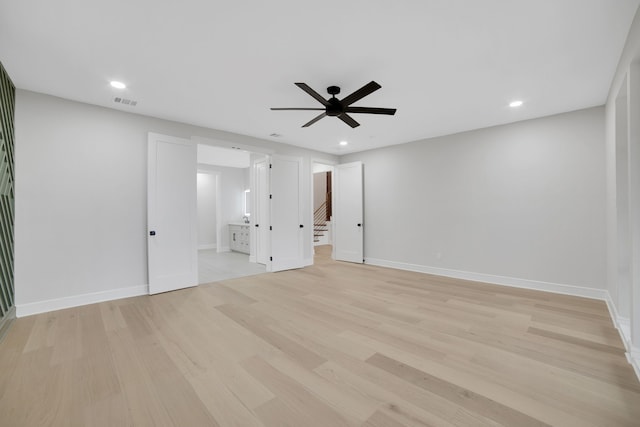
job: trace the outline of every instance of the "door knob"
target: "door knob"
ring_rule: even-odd
[[[363,225],[360,223],[358,223],[357,226],[360,227]]]
[[[149,234],[151,235],[149,236],[154,236],[156,235],[156,231],[151,230]]]

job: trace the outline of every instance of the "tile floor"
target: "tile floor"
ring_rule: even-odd
[[[245,254],[237,252],[223,252],[219,253],[214,249],[198,250],[199,274],[199,284],[207,283],[247,276],[263,273],[267,270],[263,264],[253,263],[249,262],[249,256]]]

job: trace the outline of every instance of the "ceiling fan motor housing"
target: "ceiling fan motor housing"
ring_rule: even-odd
[[[328,100],[328,104],[326,107],[326,114],[333,117],[338,116],[344,112],[344,108],[340,102],[337,98],[333,97]]]

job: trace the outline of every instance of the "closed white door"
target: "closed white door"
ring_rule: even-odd
[[[269,211],[269,186],[268,182],[269,164],[267,158],[254,162],[255,182],[255,208],[252,214],[254,225],[254,235],[256,239],[255,247],[256,255],[256,262],[262,264],[267,264],[269,253],[268,243]]]
[[[148,140],[148,236],[148,259],[149,293],[154,294],[198,285],[197,244],[197,148],[191,141],[173,137],[149,133]]]
[[[303,239],[305,228],[302,215],[301,193],[302,187],[302,159],[298,157],[293,157],[275,155],[271,157],[269,172],[270,196],[270,231],[271,253],[269,262],[267,266],[270,271],[278,271],[304,267],[303,247]]]
[[[333,209],[333,221],[334,229],[333,244],[334,256],[336,260],[358,263],[364,263],[363,244],[363,166],[361,161],[334,166],[333,194],[334,198]]]

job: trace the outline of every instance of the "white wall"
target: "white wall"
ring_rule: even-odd
[[[146,185],[147,133],[153,132],[185,138],[198,137],[241,145],[259,146],[278,153],[303,157],[307,174],[311,175],[310,157],[337,161],[335,156],[230,133],[197,127],[76,102],[18,89],[16,96],[15,128],[16,136],[16,192],[15,267],[16,305],[18,316],[70,306],[144,293],[147,285],[146,228]],[[312,237],[307,237],[305,251],[309,258],[312,251]],[[305,183],[310,187],[308,176]]]
[[[213,146],[198,144],[197,152],[198,162],[202,164],[207,164],[216,166],[220,166],[242,168],[248,168],[250,165],[250,153],[246,151],[226,148],[222,148]]]
[[[197,203],[198,225],[198,243],[199,249],[211,249],[217,247],[216,218],[216,175],[209,173],[197,173]]]
[[[243,185],[245,190],[250,189],[251,183],[251,172],[250,167],[247,167],[242,169],[243,175]]]
[[[229,231],[228,224],[242,222],[243,212],[243,205],[245,185],[245,168],[226,167],[206,165],[199,164],[199,171],[208,171],[217,174],[219,182],[218,187],[219,195],[218,200],[220,204],[219,208],[221,228],[220,231],[220,247],[217,248],[219,252],[229,250]]]
[[[605,284],[605,260],[604,109],[600,107],[558,115],[343,156],[341,163],[359,160],[364,162],[365,258],[369,262],[510,284],[572,292],[576,286],[587,295],[602,296]]]
[[[326,172],[332,172],[333,170],[333,165],[326,164],[320,163],[315,163],[314,161],[312,168],[314,175],[315,173]]]
[[[610,295],[608,302],[615,322],[622,334],[629,358],[640,379],[640,165],[640,10],[637,10],[609,92],[606,107],[606,122],[607,262],[607,284]]]

